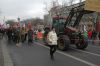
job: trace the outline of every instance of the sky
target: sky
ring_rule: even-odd
[[[43,19],[43,15],[46,13],[45,8],[46,4],[45,3],[49,4],[46,6],[49,6],[51,2],[52,1],[54,0],[0,0],[0,20],[2,23],[3,20],[12,19],[17,19],[18,17],[22,19],[21,20],[29,18],[34,18],[39,17]],[[63,0],[58,0],[61,5],[62,1],[65,1]],[[75,0],[77,1],[79,0]]]

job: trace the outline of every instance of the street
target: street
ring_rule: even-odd
[[[0,0],[0,66],[100,66],[100,0],[48,0],[7,0]],[[57,47],[57,51],[56,49]],[[54,56],[53,54],[54,52]]]
[[[20,47],[16,47],[14,43],[9,43],[4,39],[1,41],[5,43],[3,44],[6,44],[9,54],[13,64],[13,66],[67,66],[65,65],[72,66],[98,66],[100,65],[99,60],[100,62],[100,46],[94,45],[89,45],[86,50],[81,50],[77,49],[73,46],[71,46],[71,48],[67,51],[63,51],[57,50],[57,51],[54,56],[56,58],[53,60],[50,59],[49,51],[49,47],[48,47],[44,45],[42,44],[44,43],[39,42],[35,42],[31,45],[33,46],[30,46],[26,43],[28,42],[23,43]]]

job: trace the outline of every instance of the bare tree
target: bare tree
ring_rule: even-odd
[[[58,13],[59,8],[57,7],[59,7],[59,3],[58,0],[54,0],[56,1],[52,0],[49,6],[46,2],[44,2],[45,8],[46,13],[47,12],[49,17],[48,20],[50,22],[46,22],[50,25],[52,21],[52,16],[59,14]],[[47,19],[46,18],[46,20],[47,20]]]
[[[48,6],[47,2],[44,2],[45,7],[44,10],[48,13],[49,13],[49,9],[50,10]]]
[[[67,0],[63,0],[62,3],[62,8],[63,14],[67,14],[65,13],[69,10],[68,5],[69,7],[69,1]]]
[[[57,11],[59,4],[58,0],[52,0],[50,5],[47,4],[47,2],[44,2],[45,7],[45,11],[49,13],[50,15],[50,11],[57,12],[58,10]]]
[[[70,0],[69,3],[71,5],[73,5],[74,0]]]
[[[62,7],[65,6],[63,7],[68,6],[68,0],[63,0],[62,3]]]
[[[50,6],[48,6],[47,2],[44,2],[45,8],[44,9],[47,14],[44,15],[44,26],[47,26],[49,22],[48,21],[48,16],[52,16],[50,14]]]

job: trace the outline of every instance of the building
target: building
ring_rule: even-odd
[[[51,22],[51,19],[49,18],[51,18],[49,14],[45,14],[47,15],[44,15],[44,26],[48,26]]]

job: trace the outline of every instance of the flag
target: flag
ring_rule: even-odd
[[[25,23],[21,26],[24,27],[25,27]]]
[[[93,11],[100,12],[100,0],[86,0],[85,5],[85,10],[88,10]]]
[[[28,29],[32,29],[32,25],[31,22],[28,22]]]

